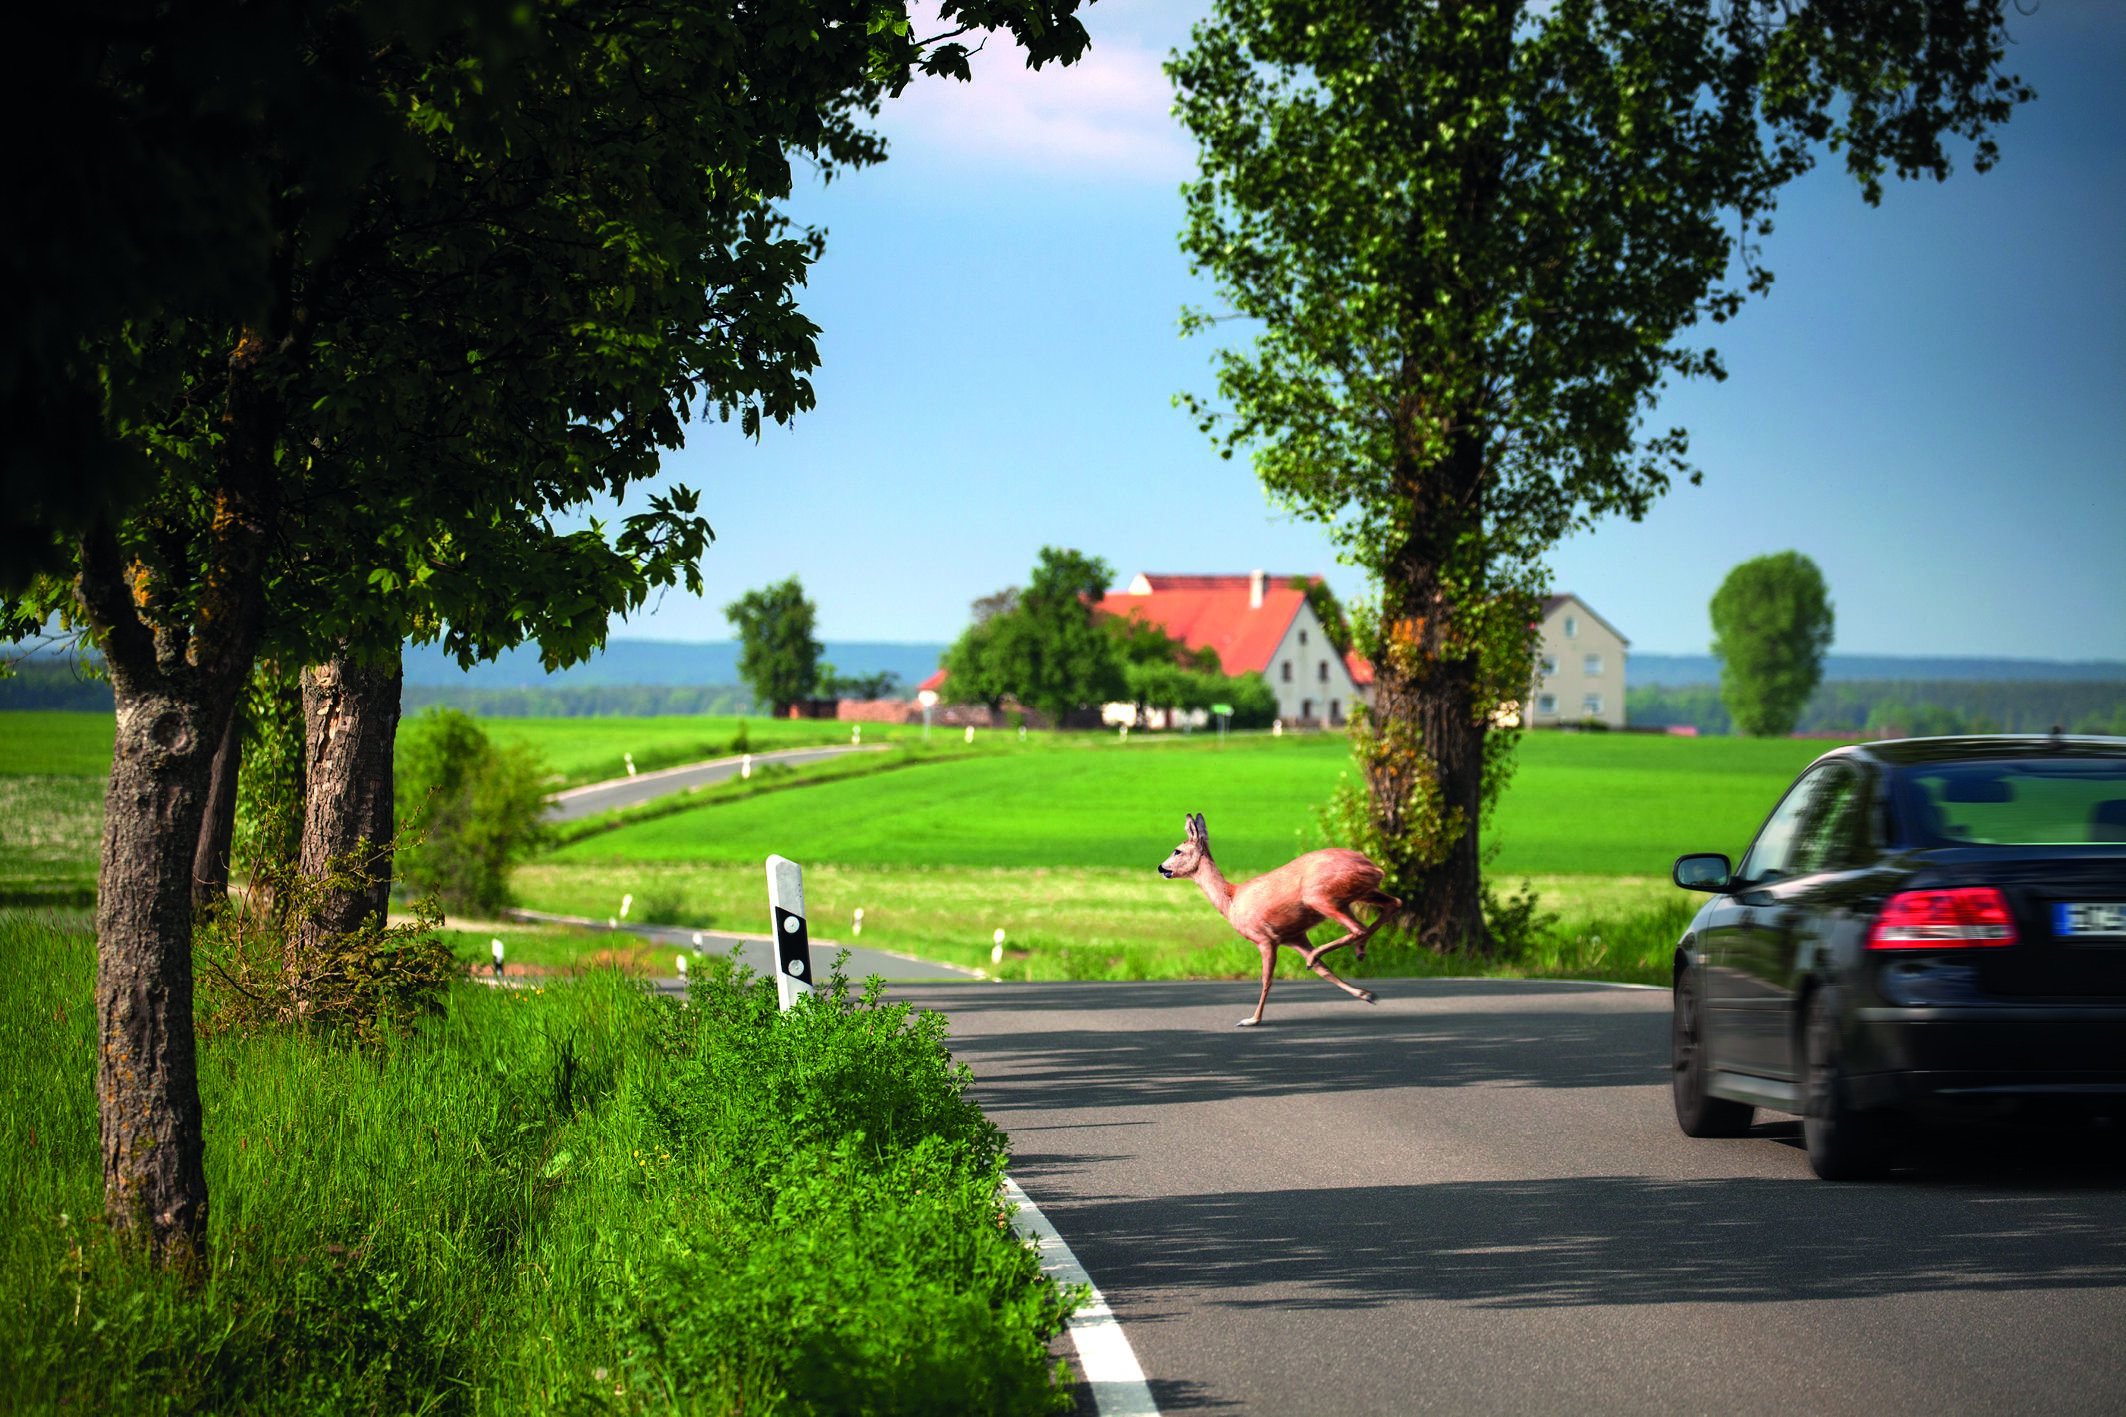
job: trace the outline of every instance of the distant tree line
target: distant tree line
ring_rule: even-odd
[[[739,716],[754,712],[753,695],[742,685],[597,685],[560,687],[475,688],[454,686],[407,685],[402,692],[407,713],[430,707],[452,708],[479,718],[514,717],[643,717],[696,715]]]
[[[2126,684],[2097,681],[1849,680],[1819,684],[1801,713],[1794,731],[1802,733],[1838,733],[1919,736],[1985,732],[2038,733],[2060,726],[2071,732],[2126,735]],[[1694,726],[1704,734],[1729,734],[1736,731],[1717,684],[1676,686],[1648,685],[1627,692],[1627,720],[1633,727]]]

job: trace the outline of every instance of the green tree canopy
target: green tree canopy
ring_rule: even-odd
[[[1724,376],[1720,355],[1699,337],[1770,284],[1759,259],[1778,191],[1832,146],[1873,203],[1887,174],[1945,176],[1953,138],[1970,139],[1978,169],[1995,160],[1989,133],[2030,92],[2004,73],[2004,0],[1559,0],[1541,6],[1509,0],[1219,0],[1170,64],[1178,115],[1200,149],[1181,241],[1195,271],[1213,278],[1224,308],[1185,312],[1185,330],[1252,330],[1216,352],[1216,398],[1183,397],[1226,456],[1245,448],[1274,503],[1319,521],[1380,587],[1376,613],[1359,643],[1376,671],[1371,710],[1353,737],[1364,780],[1365,847],[1378,851],[1423,940],[1436,948],[1485,947],[1478,826],[1505,762],[1491,720],[1530,681],[1530,608],[1550,545],[1610,514],[1638,517],[1688,468],[1686,432],[1645,426],[1670,379]]]
[[[945,660],[951,694],[962,701],[1000,705],[1006,698],[1045,711],[1060,726],[1069,711],[1118,699],[1126,692],[1115,640],[1096,620],[1095,610],[1114,574],[1106,561],[1067,548],[1043,547],[1025,589],[1011,588],[974,603],[975,619],[948,651]]]
[[[1745,561],[1732,569],[1709,604],[1715,637],[1711,652],[1721,660],[1721,698],[1739,729],[1752,736],[1784,736],[1792,731],[1822,678],[1822,660],[1834,636],[1834,612],[1823,576],[1812,559],[1794,550]]]
[[[821,645],[814,635],[816,608],[804,593],[798,576],[746,593],[724,609],[740,638],[739,673],[752,689],[757,703],[779,718],[791,704],[812,695],[818,683]]]

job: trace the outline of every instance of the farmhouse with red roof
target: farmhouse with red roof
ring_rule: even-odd
[[[1148,622],[1193,649],[1209,648],[1217,652],[1224,673],[1259,672],[1277,695],[1279,717],[1286,723],[1344,724],[1352,704],[1366,699],[1372,672],[1362,659],[1340,653],[1329,640],[1305,595],[1293,582],[1319,583],[1320,577],[1273,576],[1259,570],[1242,575],[1137,574],[1122,591],[1112,592],[1096,606],[1101,613],[1130,616]]]

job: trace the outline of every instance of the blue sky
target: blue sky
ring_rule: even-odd
[[[665,474],[698,487],[719,539],[704,563],[706,595],[669,594],[615,632],[629,638],[728,639],[721,607],[746,589],[796,573],[818,606],[825,639],[949,641],[975,597],[1022,580],[1043,543],[1103,555],[1119,572],[1320,571],[1347,598],[1366,589],[1315,528],[1272,511],[1244,461],[1223,462],[1169,400],[1178,389],[1210,390],[1209,345],[1178,337],[1178,308],[1212,298],[1188,273],[1175,241],[1192,150],[1172,123],[1160,61],[1205,9],[1197,0],[1100,0],[1084,13],[1095,49],[1078,67],[1027,74],[1001,40],[977,59],[973,85],[924,85],[886,111],[891,161],[800,194],[799,213],[829,228],[828,249],[801,303],[824,330],[817,410],[751,444],[724,427],[699,428]],[[2113,0],[2046,0],[2014,23],[2010,62],[2041,94],[2001,132],[2003,161],[1992,173],[1895,186],[1872,211],[1833,163],[1788,192],[1766,254],[1777,288],[1717,335],[1733,377],[1674,391],[1657,417],[1690,427],[1704,486],[1678,488],[1642,523],[1611,522],[1556,549],[1554,586],[1578,592],[1645,652],[1703,653],[1711,636],[1705,606],[1732,564],[1793,547],[1823,567],[1838,610],[1836,652],[2126,659],[2126,87],[2126,5]]]

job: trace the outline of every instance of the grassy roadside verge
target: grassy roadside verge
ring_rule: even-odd
[[[815,942],[860,943],[982,970],[1006,979],[1090,979],[1255,978],[1260,968],[1256,949],[1239,938],[1192,885],[1159,879],[1150,869],[865,866],[806,864],[807,903]],[[1482,960],[1376,948],[1363,966],[1340,954],[1329,961],[1338,972],[1362,976],[1494,974],[1502,977],[1583,978],[1666,984],[1674,945],[1699,901],[1656,877],[1529,877],[1555,923],[1515,960]],[[514,881],[524,904],[542,910],[602,918],[616,913],[623,895],[632,895],[632,920],[761,935],[770,929],[760,866],[711,863],[578,863],[544,860],[519,868]],[[994,929],[1006,930],[1005,959],[991,961]],[[1300,978],[1306,973],[1293,956],[1280,963],[1280,973]],[[857,908],[865,911],[861,937],[851,934]],[[1498,882],[1517,889],[1520,878]]]
[[[367,1050],[291,1033],[202,1039],[213,1279],[190,1296],[113,1249],[103,1228],[93,1075],[92,940],[82,931],[0,914],[0,1043],[0,1143],[16,1161],[0,1200],[0,1327],[10,1410],[547,1412],[551,1411],[1028,1412],[1068,1408],[1046,1353],[1063,1305],[997,1215],[1005,1138],[963,1097],[967,1080],[942,1051],[942,1020],[843,993],[783,1016],[768,985],[712,969],[678,1010],[609,971],[538,989],[455,988],[446,1017]]]

